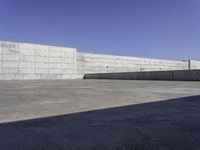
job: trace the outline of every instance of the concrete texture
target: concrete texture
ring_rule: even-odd
[[[196,69],[200,69],[200,61],[180,61],[170,60],[152,59],[133,57],[93,54],[76,52],[78,51],[74,48],[61,47],[55,46],[25,43],[7,42],[0,41],[0,80],[11,80],[34,79],[74,79],[81,78],[87,73],[106,73],[119,72],[142,71],[181,70]]]
[[[190,60],[189,63],[190,67],[189,65],[189,69],[192,69],[190,70],[195,69],[200,69],[200,61],[194,60]]]
[[[124,80],[159,80],[182,81],[200,81],[200,70],[178,70],[176,71],[158,71],[134,72],[128,72],[110,73],[103,73],[89,74],[85,74],[84,79],[107,79]]]
[[[117,80],[34,80],[30,81],[0,81],[0,149],[5,150],[86,150],[153,150],[199,150],[200,148],[200,108],[200,90],[199,92],[200,82],[139,81]]]
[[[0,45],[0,51],[1,49],[0,58],[1,64],[0,69],[1,67],[0,78],[2,80],[10,80],[31,79],[71,79],[75,78],[76,74],[76,49],[72,48],[67,48],[54,46],[34,44],[23,43],[7,42],[1,42]]]
[[[94,54],[84,53],[78,53],[77,56],[77,73],[81,75],[82,73],[82,75],[90,73],[106,73],[121,72],[150,71],[154,71],[175,70],[188,70],[189,66],[189,62],[187,61],[164,60],[160,59],[150,59],[146,58],[130,57],[121,56],[107,55]],[[189,67],[193,68],[193,65],[200,69],[200,65],[196,65],[198,61],[194,63],[193,64],[193,60],[190,64],[191,66]]]

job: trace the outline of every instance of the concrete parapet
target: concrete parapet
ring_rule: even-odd
[[[200,70],[178,70],[174,71],[160,71],[142,72],[129,72],[111,73],[86,74],[84,77],[84,79],[106,79],[123,80],[167,80],[184,81],[200,81]]]

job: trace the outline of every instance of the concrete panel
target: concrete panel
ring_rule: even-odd
[[[18,74],[12,73],[6,73],[4,72],[2,79],[5,80],[17,80],[21,79],[19,74],[17,73]]]
[[[49,79],[48,76],[48,74],[42,73],[36,73],[38,74],[34,74],[34,79]],[[56,79],[56,78],[55,77],[55,79]]]
[[[66,74],[62,75],[62,79],[75,79],[75,76],[69,74],[65,75]]]
[[[34,50],[35,49],[34,44],[26,43],[19,43],[20,52],[22,50],[27,50],[25,51],[23,52]]]
[[[47,64],[49,61],[49,60],[48,56],[35,56],[35,62],[42,63],[46,62]]]
[[[34,49],[38,52],[41,51],[48,51],[49,46],[47,45],[33,44]]]
[[[74,71],[71,69],[62,69],[62,73],[66,75],[66,74],[73,75],[74,75]]]
[[[3,54],[12,55],[19,55],[20,52],[19,49],[7,47],[2,47],[3,51]]]
[[[170,70],[177,70],[188,69],[188,62],[180,61],[163,60],[153,59],[142,58],[130,57],[119,56],[105,55],[94,54],[82,53],[78,53],[77,56],[77,72],[80,73],[99,73],[103,72],[107,73],[110,72],[110,73],[115,72],[121,72],[140,71],[151,71]]]
[[[48,69],[49,64],[47,63],[49,62],[35,62],[35,68],[41,68]]]
[[[33,68],[20,68],[20,74],[28,74],[33,75],[35,73],[35,69]]]
[[[19,61],[4,61],[3,66],[5,68],[10,68],[8,67],[14,68],[18,68],[19,66]]]
[[[0,72],[3,76],[4,69],[10,68],[7,75],[9,79],[13,77],[15,80],[19,75],[19,79],[26,79],[30,78],[35,79],[54,78],[67,78],[71,77],[74,78],[78,78],[83,77],[85,73],[106,73],[119,72],[142,71],[149,71],[172,70],[181,70],[186,69],[187,71],[189,65],[187,61],[182,61],[164,60],[144,58],[131,57],[121,56],[108,55],[84,53],[77,53],[77,50],[75,48],[71,48],[45,45],[25,43],[8,42],[4,42],[0,41]],[[191,61],[191,69],[198,69],[200,65],[198,61]],[[14,70],[14,76],[10,75],[12,68],[19,70],[17,77]],[[70,75],[68,76],[61,76],[64,75]],[[54,74],[58,74],[57,76]]]
[[[21,61],[19,65],[20,67],[20,69],[25,68],[34,68],[35,67],[35,63],[33,62],[27,62]]]
[[[174,72],[172,71],[164,71],[162,72],[156,72],[142,73],[143,76],[139,79],[142,80],[144,79],[145,81],[146,79],[151,80],[168,80],[173,79]],[[145,79],[146,75],[150,75],[150,77],[146,78]]]
[[[61,48],[53,49],[53,47],[50,51],[49,49],[49,56],[51,57],[55,57],[62,58],[63,52]]]
[[[190,69],[200,69],[200,61],[194,60],[190,60]]]
[[[20,75],[20,79],[25,80],[35,79],[34,78],[34,74],[26,73],[21,73]]]
[[[62,74],[48,74],[47,78],[50,79],[63,79]]]
[[[49,72],[50,71],[46,68],[35,68],[35,73],[38,74],[48,74]]]
[[[62,58],[56,57],[49,57],[48,60],[48,62],[57,63],[62,63],[62,61],[63,63]]]
[[[69,71],[64,74],[70,73],[70,78],[71,74],[76,74],[75,65],[76,67],[76,49],[72,48],[65,48],[61,47],[44,45],[36,44],[25,43],[5,42],[0,42],[0,56],[1,60],[0,69],[1,78],[0,79],[35,79],[62,79],[62,70],[64,67],[67,71]],[[3,74],[4,72],[5,76]]]
[[[19,49],[19,43],[13,42],[1,41],[1,45],[3,48],[7,47],[17,49]]]
[[[184,81],[200,81],[200,70],[180,70],[176,71],[160,71],[142,72],[134,72],[110,73],[103,73],[91,74],[87,74],[83,77],[86,79],[108,79],[125,80],[167,80]]]
[[[19,74],[19,72],[20,72],[18,67],[4,67],[3,70],[4,74]]]
[[[19,55],[13,55],[3,54],[3,61],[19,61]]]
[[[62,69],[63,67],[63,63],[48,63],[48,68],[55,68],[60,69],[58,68]]]
[[[27,62],[34,62],[35,60],[35,59],[34,55],[20,55],[20,61]]]
[[[1,41],[0,43],[0,80],[3,80],[3,57],[2,50]]]
[[[56,69],[48,69],[48,73],[51,74],[62,74],[62,69],[58,69],[54,68]]]
[[[190,70],[188,71],[184,70],[186,71],[174,71],[174,77],[173,75],[174,80],[181,80],[196,81],[200,81],[200,70]]]
[[[20,54],[23,55],[34,56],[35,54],[35,50],[34,49],[30,49],[26,48],[28,49],[22,48],[20,50]]]

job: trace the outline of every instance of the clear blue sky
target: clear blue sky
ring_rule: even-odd
[[[200,59],[200,0],[0,0],[0,40],[8,40],[22,42],[26,42],[47,44],[74,47],[81,51],[86,52],[112,54],[145,57],[156,58],[179,59]]]

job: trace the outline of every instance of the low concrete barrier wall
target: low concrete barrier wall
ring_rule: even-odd
[[[178,70],[176,71],[160,71],[142,72],[130,72],[112,73],[88,74],[87,73],[84,77],[84,79],[106,79],[123,80],[167,80],[184,81],[200,81],[200,70]]]

